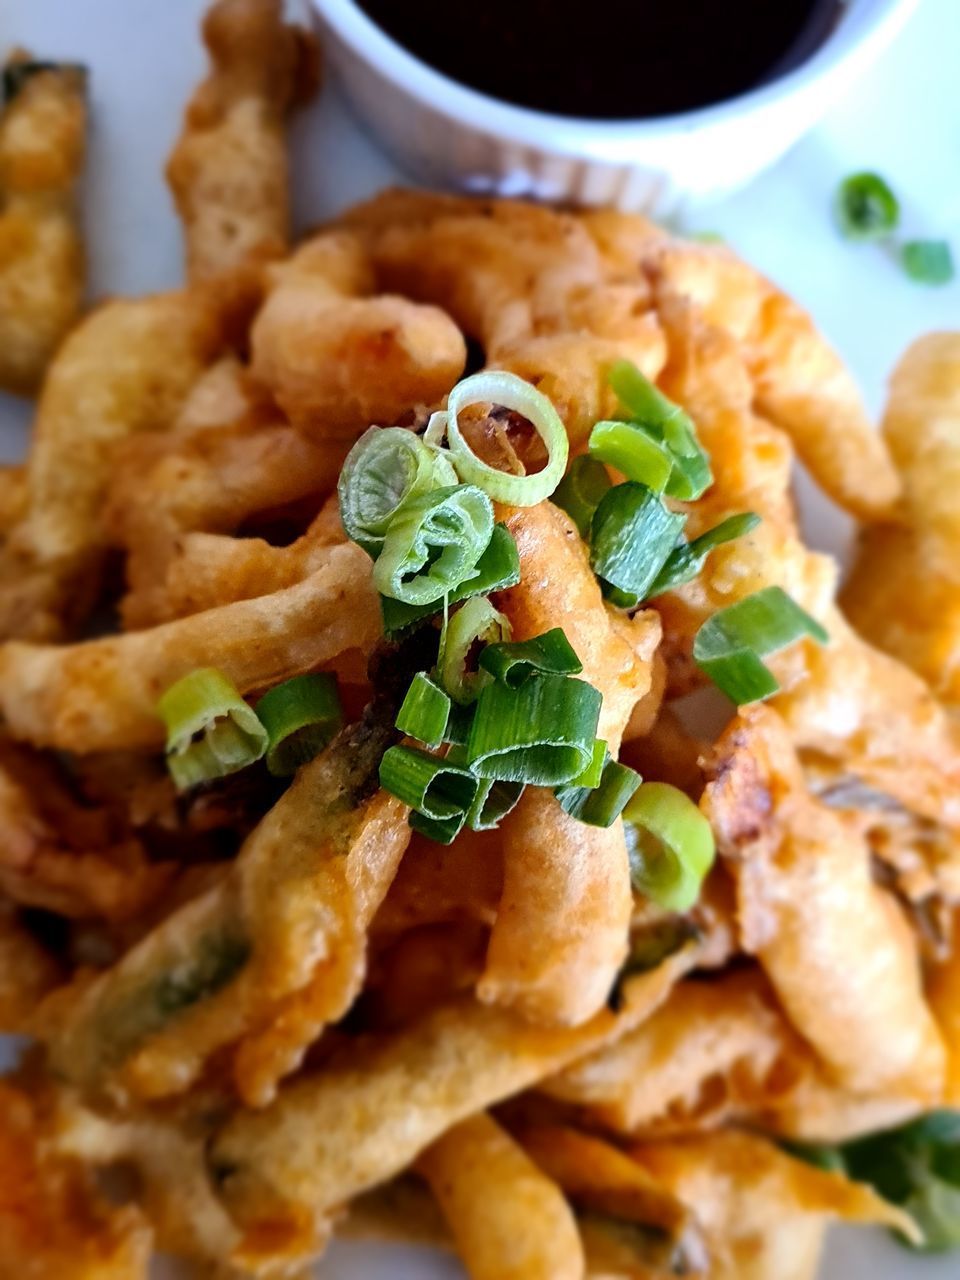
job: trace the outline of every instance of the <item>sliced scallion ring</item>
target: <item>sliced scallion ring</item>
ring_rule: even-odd
[[[502,819],[516,806],[524,789],[524,784],[520,782],[501,781],[490,779],[482,779],[476,797],[467,815],[467,826],[474,831],[482,831],[496,828]]]
[[[260,759],[268,749],[268,734],[255,713],[243,699],[234,685],[223,673],[213,668],[203,668],[191,672],[166,690],[157,703],[157,712],[167,727],[167,764],[177,788],[184,790],[238,771]]]
[[[663,782],[648,782],[641,785],[623,811],[631,868],[631,879],[635,889],[666,910],[681,912],[689,910],[697,901],[703,881],[712,866],[715,855],[715,842],[710,824],[692,801],[678,789]]]
[[[751,512],[729,517],[690,542],[682,543],[671,551],[659,574],[649,589],[649,596],[656,597],[693,579],[701,570],[710,552],[721,545],[739,538],[752,531],[760,522],[760,517]]]
[[[569,452],[569,442],[563,422],[550,400],[530,384],[516,375],[505,371],[482,371],[461,381],[449,392],[446,413],[433,415],[425,438],[432,444],[439,445],[446,434],[450,457],[461,480],[481,487],[493,500],[515,506],[532,506],[551,495],[565,473]],[[547,453],[547,462],[542,470],[532,475],[512,475],[486,464],[473,452],[460,429],[459,416],[469,406],[491,404],[512,410],[528,420],[541,438]]]
[[[599,780],[594,786],[577,785],[576,781],[556,790],[556,796],[564,811],[586,824],[604,828],[612,826],[641,784],[641,778],[633,769],[616,761],[606,759]]]
[[[423,742],[428,747],[438,747],[445,739],[451,707],[451,701],[447,694],[434,683],[425,672],[417,672],[397,713],[396,726],[402,733]]]
[[[257,703],[256,714],[268,734],[269,741],[266,757],[267,769],[275,776],[288,776],[317,755],[332,739],[342,726],[342,711],[335,677],[320,673],[295,677],[269,690]]]
[[[466,601],[456,612],[451,614],[444,631],[438,665],[441,682],[449,695],[455,702],[465,705],[474,701],[483,685],[492,678],[485,670],[468,671],[468,662],[477,642],[488,646],[510,635],[510,621],[492,606],[488,598],[476,596]]]
[[[436,489],[408,502],[391,522],[373,572],[373,583],[382,595],[414,605],[430,604],[441,600],[475,576],[477,563],[490,543],[494,527],[493,508],[489,497],[478,486],[467,484]]]
[[[629,598],[631,605],[643,599],[661,571],[677,541],[686,519],[685,514],[670,512],[656,494],[642,484],[628,482],[614,487],[604,496],[595,513],[592,524],[590,555],[591,565],[596,575]]]
[[[629,479],[643,484],[659,495],[665,491],[674,468],[674,459],[668,448],[637,424],[619,421],[601,421],[593,427],[589,441],[590,456],[595,460],[614,467]]]
[[[480,785],[468,769],[447,760],[407,746],[393,746],[384,754],[380,767],[381,786],[413,809],[410,820],[414,828],[442,843],[450,843],[462,828]]]
[[[632,425],[655,441],[663,444],[672,459],[673,468],[663,490],[670,496],[686,501],[698,499],[713,481],[708,455],[700,443],[692,420],[680,406],[671,401],[632,363],[626,360],[617,362],[607,375],[611,386],[630,414]],[[631,477],[642,480],[642,476]]]
[[[532,677],[543,673],[566,675],[573,675],[581,673],[584,667],[562,629],[558,627],[525,641],[506,643],[490,643],[480,654],[479,665],[494,678],[515,689]]]
[[[553,502],[566,511],[578,528],[581,538],[588,539],[593,515],[600,501],[612,485],[605,466],[598,459],[585,455],[581,455],[573,459],[569,469],[553,495]]]

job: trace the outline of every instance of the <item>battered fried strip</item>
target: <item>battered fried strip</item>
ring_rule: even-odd
[[[325,1023],[339,1019],[349,1007],[363,983],[367,927],[388,888],[410,835],[403,805],[376,789],[378,764],[393,731],[387,721],[372,718],[341,735],[324,754],[299,772],[297,779],[249,837],[227,877],[205,895],[178,910],[97,980],[56,997],[38,1022],[59,1075],[87,1089],[156,1098],[188,1089],[214,1050],[236,1045],[235,1082],[246,1102],[259,1106],[271,1100],[278,1079],[294,1069]]]
[[[170,426],[191,387],[222,343],[220,316],[205,298],[181,292],[107,303],[92,313],[65,341],[51,367],[39,403],[27,473],[27,513],[11,532],[0,556],[0,637],[56,639],[82,622],[97,598],[105,543],[99,520],[118,442],[136,433],[163,430]]]
[[[327,664],[347,664],[344,669],[357,674],[362,665],[350,657],[369,653],[380,634],[379,601],[371,583],[369,558],[353,544],[330,548],[324,565],[304,582],[268,596],[234,603],[146,630],[60,647],[11,642],[0,648],[0,709],[12,736],[36,744],[79,753],[160,747],[165,730],[154,709],[159,695],[182,676],[200,667],[217,666],[246,694]]]
[[[290,1251],[308,1257],[327,1233],[331,1211],[351,1197],[405,1168],[423,1149],[453,1125],[635,1027],[664,999],[676,979],[697,960],[693,946],[669,958],[658,969],[626,981],[622,1012],[603,1011],[587,1025],[575,1029],[539,1030],[507,1010],[485,1007],[466,997],[447,1003],[400,1032],[359,1043],[315,1075],[291,1084],[265,1112],[237,1114],[210,1144],[211,1167],[227,1207],[246,1230],[248,1254],[289,1228]]]
[[[38,1003],[62,979],[60,965],[21,923],[11,905],[0,901],[0,1032],[8,1034],[20,1033]]]
[[[35,391],[58,345],[79,314],[84,286],[84,259],[76,190],[84,163],[87,121],[84,69],[37,62],[21,50],[12,56],[4,69],[5,102],[0,121],[0,387],[24,394]]]
[[[717,834],[718,847],[736,871],[742,944],[765,968],[794,1026],[816,1049],[838,1083],[858,1091],[893,1091],[934,1104],[942,1094],[945,1065],[944,1046],[922,994],[916,942],[895,901],[871,881],[870,851],[853,818],[824,807],[808,793],[785,723],[768,706],[743,709],[718,744],[715,778],[707,787],[702,805]]]
[[[207,11],[202,34],[211,60],[211,71],[195,92],[185,112],[181,135],[168,161],[166,175],[184,228],[188,278],[192,283],[285,253],[289,237],[288,163],[285,136],[286,117],[295,106],[310,96],[315,86],[317,53],[313,39],[301,28],[284,24],[282,0],[219,0]]]
[[[13,464],[0,467],[0,536],[6,537],[10,531],[22,518],[25,512],[27,503],[27,481],[25,467],[21,464]]]
[[[466,349],[461,333],[446,312],[393,295],[372,296],[376,283],[365,251],[356,236],[344,231],[325,233],[305,242],[289,260],[270,270],[270,290],[251,330],[252,370],[294,425],[324,438],[350,443],[369,425],[391,425],[412,408],[435,404],[451,389],[465,367]]]
[[[582,1280],[586,1273],[584,1255],[573,1213],[556,1182],[542,1172],[514,1139],[484,1112],[456,1124],[421,1154],[416,1167],[426,1178],[450,1226],[458,1252],[473,1280]]]
[[[960,333],[928,333],[909,348],[893,373],[883,425],[884,435],[892,451],[904,483],[903,523],[869,526],[862,531],[858,555],[842,595],[843,606],[854,625],[869,640],[911,666],[949,703],[960,701],[960,568],[957,564],[960,536],[956,497],[960,474]]]
[[[530,787],[501,826],[504,856],[504,890],[490,942],[486,969],[477,989],[480,1000],[512,1006],[529,1018],[546,1023],[574,1025],[588,1019],[602,1006],[625,956],[632,899],[626,846],[620,821],[605,830],[584,824],[566,814],[550,791]],[[652,657],[660,634],[655,615],[641,614],[630,622],[606,608],[575,527],[561,510],[547,503],[502,513],[520,552],[521,582],[498,599],[517,640],[527,639],[560,625],[584,665],[583,677],[604,695],[598,732],[615,754],[634,705],[650,688]]]
[[[960,1107],[960,910],[955,909],[953,933],[951,940],[952,951],[949,959],[934,968],[929,979],[927,995],[947,1047],[948,1059],[945,1100],[948,1105]]]

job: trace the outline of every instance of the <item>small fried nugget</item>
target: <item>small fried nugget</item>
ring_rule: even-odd
[[[36,390],[56,349],[80,312],[84,284],[84,255],[80,229],[77,188],[84,163],[87,125],[86,76],[81,67],[35,61],[21,50],[9,59],[3,73],[4,108],[0,118],[0,387],[26,395]]]
[[[313,39],[301,28],[284,24],[282,0],[216,0],[205,17],[202,34],[211,59],[211,72],[197,89],[186,110],[182,132],[167,165],[167,178],[184,227],[188,279],[193,283],[284,254],[289,236],[288,160],[284,132],[289,111],[312,94],[316,82],[317,52]]]
[[[770,707],[759,705],[743,709],[718,743],[713,780],[707,787],[701,804],[715,831],[719,850],[736,874],[742,947],[759,958],[795,1028],[813,1045],[837,1082],[859,1092],[890,1091],[933,1105],[940,1101],[944,1084],[945,1048],[922,992],[917,943],[896,901],[872,881],[870,851],[854,819],[819,803],[807,790],[788,729]]]

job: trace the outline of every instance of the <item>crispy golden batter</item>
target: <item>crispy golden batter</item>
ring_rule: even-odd
[[[77,189],[84,163],[87,121],[85,73],[81,67],[35,62],[23,51],[14,54],[3,69],[7,98],[0,120],[0,386],[17,393],[34,393],[55,351],[80,312],[84,283],[84,256],[79,221]]]
[[[20,1033],[41,998],[63,979],[61,967],[55,958],[23,925],[10,905],[3,903],[0,907],[0,1033]]]

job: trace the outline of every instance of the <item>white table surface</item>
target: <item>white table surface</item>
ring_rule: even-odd
[[[809,308],[857,374],[873,412],[880,410],[885,379],[900,351],[920,332],[960,326],[960,281],[936,289],[915,285],[875,246],[851,246],[838,239],[828,213],[836,182],[855,169],[874,168],[886,176],[901,198],[905,235],[949,238],[960,262],[960,0],[921,0],[918,12],[899,41],[817,129],[750,188],[710,208],[686,211],[688,229],[717,231]],[[0,0],[0,47],[25,44],[39,56],[84,61],[92,70],[93,131],[85,200],[93,297],[167,288],[180,280],[180,242],[161,171],[185,101],[204,64],[195,28],[205,0]],[[295,124],[296,216],[299,227],[308,226],[400,176],[349,117],[334,89],[328,91]],[[837,1230],[831,1236],[821,1280],[958,1280],[959,1258],[914,1258],[872,1232]],[[463,1274],[452,1263],[411,1250],[339,1245],[318,1269],[323,1280],[439,1280]],[[0,395],[0,459],[18,458],[23,449],[31,411],[25,403]],[[836,547],[845,527],[822,500],[806,506],[808,537],[819,545]]]

